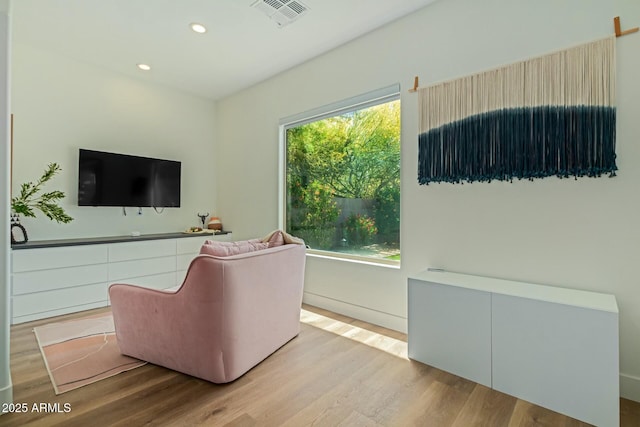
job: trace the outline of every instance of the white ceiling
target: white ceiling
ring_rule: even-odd
[[[421,8],[436,0],[299,0],[311,10],[287,26],[279,28],[276,23],[251,6],[254,0],[12,0],[13,42],[27,44],[112,70],[173,87],[213,99],[219,99],[270,77]],[[196,34],[188,28],[191,22],[203,23],[209,30],[204,34]],[[153,69],[145,73],[136,68],[137,63],[148,63]]]

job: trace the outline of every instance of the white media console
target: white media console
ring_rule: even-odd
[[[182,283],[191,260],[197,255],[203,242],[208,239],[230,240],[232,234],[228,233],[213,236],[209,234],[188,234],[173,233],[131,237],[122,237],[33,242],[21,246],[14,245],[12,250],[11,317],[13,324],[75,312],[109,305],[107,287],[112,283],[129,283],[161,289],[173,287]]]
[[[447,272],[428,270],[408,278],[408,352],[410,358],[452,373],[497,390],[588,423],[603,427],[619,426],[619,364],[618,307],[614,296],[605,294]]]

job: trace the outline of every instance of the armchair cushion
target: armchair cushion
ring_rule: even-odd
[[[201,246],[200,254],[204,254],[223,257],[266,249],[270,246],[266,243],[263,243],[259,241],[255,241],[251,240],[235,242],[220,242],[208,240]]]

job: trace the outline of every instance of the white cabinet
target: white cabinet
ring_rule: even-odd
[[[619,374],[618,307],[613,295],[438,271],[426,271],[408,279],[408,349],[410,358],[439,368],[519,398],[598,426],[617,426],[619,422]]]
[[[231,240],[231,233],[214,236],[208,234],[174,238],[158,238],[133,241],[115,241],[109,238],[87,244],[81,240],[62,243],[69,246],[47,245],[41,241],[46,247],[24,247],[12,250],[12,292],[11,319],[14,324],[108,305],[108,286],[112,283],[127,283],[159,289],[171,288],[181,284],[191,261],[199,252],[201,246],[206,239]]]
[[[108,276],[107,267],[107,245],[78,246],[16,250],[12,251],[12,323],[18,323],[106,305]]]

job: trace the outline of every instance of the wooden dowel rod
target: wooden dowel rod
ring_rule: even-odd
[[[619,36],[622,36],[633,33],[640,31],[640,27],[634,27],[636,28],[629,29],[621,32]]]

